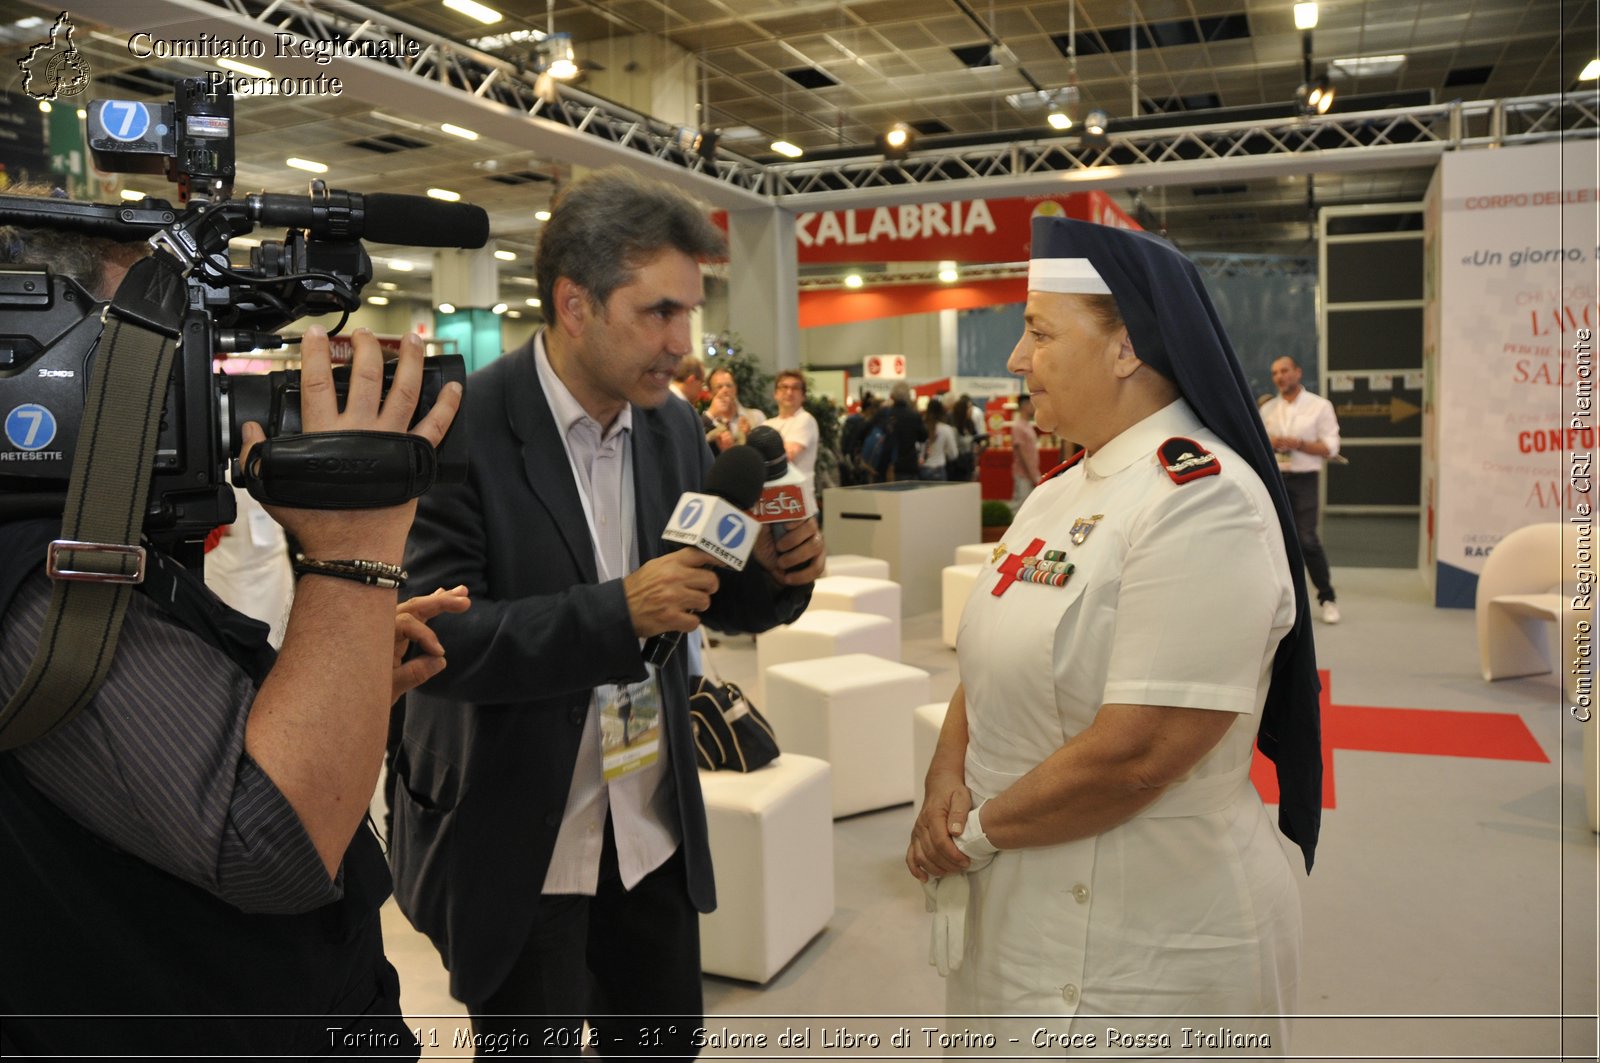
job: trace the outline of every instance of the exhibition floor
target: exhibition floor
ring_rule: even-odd
[[[1317,1059],[1595,1059],[1597,847],[1581,812],[1580,727],[1563,714],[1555,675],[1486,684],[1479,678],[1473,613],[1434,609],[1419,575],[1405,568],[1335,568],[1344,623],[1315,627],[1320,665],[1331,676],[1325,730],[1336,749],[1315,872],[1301,883],[1305,923],[1302,976],[1292,1055]],[[902,858],[914,811],[906,806],[835,822],[836,913],[825,931],[765,987],[707,977],[706,1010],[713,1017],[774,1016],[768,1023],[733,1018],[730,1029],[850,1028],[849,1015],[926,1016],[943,1011],[943,982],[927,961],[928,923],[920,885],[907,875]],[[403,1004],[417,1027],[440,1032],[427,1057],[463,1056],[450,1042],[460,1017],[434,950],[389,903],[384,914],[389,953],[402,974]],[[956,684],[955,654],[940,643],[937,614],[905,620],[903,660],[931,672],[933,697],[944,699]],[[751,639],[736,637],[714,651],[723,677],[754,688],[755,654]],[[853,1057],[912,1058],[931,1054],[918,1045],[904,1052],[886,1047]]]

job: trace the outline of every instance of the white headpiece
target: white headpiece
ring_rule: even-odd
[[[1111,290],[1087,258],[1032,258],[1029,265],[1028,288],[1034,290],[1074,294],[1092,294],[1111,295]]]

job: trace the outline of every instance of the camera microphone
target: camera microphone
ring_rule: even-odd
[[[753,551],[761,530],[758,522],[746,512],[760,500],[765,464],[760,454],[748,445],[737,445],[719,454],[707,474],[702,492],[685,492],[680,498],[662,536],[665,540],[698,548],[734,571],[742,571]],[[650,637],[641,651],[647,662],[663,666],[682,641],[683,631],[667,631]]]
[[[434,247],[482,248],[488,241],[489,219],[482,207],[464,203],[446,203],[428,197],[385,193],[363,194],[327,189],[310,197],[258,192],[243,198],[252,220],[266,226],[305,229],[314,237],[325,239],[364,239],[376,242]]]

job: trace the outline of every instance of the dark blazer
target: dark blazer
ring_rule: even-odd
[[[918,474],[920,445],[928,439],[928,431],[921,415],[908,403],[892,402],[884,415],[896,444],[894,467],[897,479],[915,479]]]
[[[540,382],[531,342],[470,375],[463,409],[471,467],[466,484],[437,486],[422,498],[405,558],[418,593],[465,583],[473,597],[471,611],[432,620],[450,662],[444,672],[408,697],[403,734],[394,764],[396,779],[391,852],[398,904],[414,925],[432,939],[451,972],[451,994],[472,1006],[497,989],[525,941],[559,830],[592,689],[602,683],[639,681],[647,676],[620,579],[599,583],[589,534],[573,474]],[[632,449],[638,553],[642,563],[674,547],[659,537],[682,491],[699,489],[712,460],[696,415],[686,403],[669,401],[656,410],[633,407]],[[688,711],[686,652],[678,651],[661,671],[666,734],[691,902],[703,913],[715,908],[715,891]],[[721,586],[704,618],[722,631],[759,631],[794,619],[810,600],[810,588],[778,590],[754,561],[744,573],[721,572]]]

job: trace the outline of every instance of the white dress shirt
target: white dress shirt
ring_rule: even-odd
[[[664,725],[656,762],[608,782],[604,781],[600,718],[600,691],[592,695],[563,818],[542,891],[547,894],[595,894],[606,815],[610,809],[622,883],[628,889],[668,859],[679,845]],[[578,491],[588,506],[600,580],[620,579],[639,566],[634,524],[634,489],[631,450],[632,406],[627,404],[607,431],[590,416],[552,370],[541,333],[534,344],[538,376],[575,475]]]
[[[1261,415],[1271,437],[1286,436],[1308,442],[1320,442],[1327,446],[1330,453],[1325,457],[1298,450],[1289,451],[1286,464],[1280,456],[1280,470],[1289,473],[1317,472],[1321,469],[1327,459],[1339,455],[1340,435],[1337,418],[1331,402],[1302,388],[1292,402],[1276,396],[1261,407]]]

